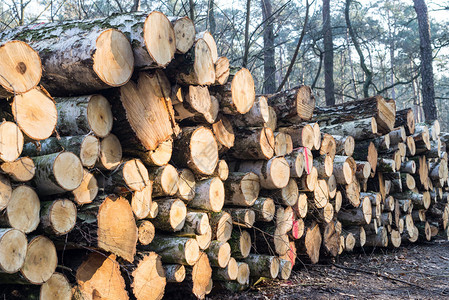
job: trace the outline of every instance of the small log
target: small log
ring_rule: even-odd
[[[0,83],[0,98],[6,98],[16,93],[22,94],[32,89],[38,85],[41,79],[42,73],[42,64],[38,52],[25,42],[11,39],[7,40],[2,38],[5,42],[0,43],[0,50],[2,54],[8,62],[2,65],[2,69]]]
[[[253,225],[255,221],[255,213],[252,209],[236,208],[224,208],[223,210],[231,215],[234,225],[235,225],[246,228],[251,228]]]
[[[167,17],[173,26],[175,36],[176,46],[176,52],[179,54],[185,54],[189,50],[190,50],[194,43],[195,39],[195,29],[194,22],[190,18],[186,17],[169,16]]]
[[[378,153],[374,144],[368,140],[369,141],[365,141],[356,143],[354,152],[353,157],[356,160],[363,161],[367,161],[370,163],[372,171],[375,172],[376,170],[378,157]]]
[[[250,277],[261,277],[276,278],[279,272],[279,258],[275,256],[263,255],[255,254],[251,254],[243,261],[248,265],[250,272]]]
[[[278,206],[276,212],[276,229],[278,233],[278,234],[275,235],[283,235],[292,230],[293,225],[294,221],[294,212],[292,207],[286,207],[285,210],[282,206]]]
[[[291,124],[297,124],[302,121],[307,121],[311,119],[315,108],[315,98],[310,87],[306,86],[301,86],[292,89],[277,93],[272,95],[268,95],[268,104],[275,109],[278,120],[284,123]]]
[[[102,181],[100,184],[104,189],[104,190],[117,193],[127,193],[130,191],[142,191],[150,180],[148,171],[142,162],[138,159],[131,159],[122,163],[107,177],[101,177]],[[176,169],[175,171],[177,176]]]
[[[174,105],[173,107],[175,111],[175,117],[178,122],[182,122],[185,121],[189,122],[210,123],[214,123],[217,117],[218,113],[218,101],[215,97],[211,96],[207,87],[191,85],[183,91],[183,101]]]
[[[394,127],[396,127],[403,126],[405,130],[407,135],[411,135],[414,134],[415,130],[415,116],[413,110],[410,108],[406,109],[396,111],[396,114]]]
[[[0,145],[0,162],[12,162],[18,159],[22,152],[24,142],[24,138],[21,130],[15,123],[7,121],[0,122],[0,139],[2,142]]]
[[[76,204],[81,205],[90,203],[96,198],[99,189],[97,181],[94,175],[85,169],[83,171],[83,178],[81,183],[79,187],[78,187],[72,191],[73,196],[73,200]]]
[[[20,185],[13,190],[6,208],[0,215],[0,226],[6,228],[12,228],[17,229],[27,234],[35,230],[39,224],[40,218],[39,220],[40,203],[39,198],[36,193],[30,186]]]
[[[243,68],[238,71],[234,75],[231,82],[221,86],[216,86],[212,88],[211,93],[220,101],[220,107],[224,113],[234,115],[245,114],[249,112],[253,106],[255,101],[255,89],[253,77],[248,69]]]
[[[212,125],[212,129],[218,145],[220,152],[224,152],[228,150],[234,146],[235,138],[233,127],[231,123],[228,118],[223,115],[219,115],[216,122]]]
[[[214,280],[221,281],[229,281],[236,280],[238,275],[238,264],[235,258],[231,257],[229,261],[227,266],[224,268],[213,268],[213,272],[212,277]]]
[[[321,232],[322,230],[322,245],[321,250],[323,254],[325,254],[330,255],[334,257],[337,256],[340,246],[339,244],[340,240],[340,233],[338,229],[335,225],[335,222],[329,222],[327,223],[322,225]]]
[[[127,154],[135,155],[141,159],[143,163],[149,166],[162,166],[168,164],[171,158],[172,154],[173,146],[173,142],[171,138],[165,141],[160,143],[156,148],[156,149],[143,152],[138,151],[134,152],[128,148],[126,151]]]
[[[324,155],[326,156],[319,156],[314,159],[313,163],[318,172],[318,177],[321,178],[327,178],[331,176],[333,172],[333,166],[334,166],[332,157],[328,155]]]
[[[194,239],[185,237],[165,236],[157,235],[153,241],[148,245],[139,247],[145,250],[153,251],[160,254],[161,258],[164,263],[172,263],[185,265],[189,265],[193,266],[198,260],[200,256],[200,252],[197,241]]]
[[[255,221],[258,222],[270,222],[273,220],[275,213],[275,206],[274,202],[271,198],[259,197],[255,200],[255,201],[252,207],[252,208],[255,213]]]
[[[249,207],[253,205],[257,198],[259,194],[260,186],[259,182],[259,178],[256,174],[251,172],[243,173],[235,172],[231,172],[228,178],[224,183],[224,185],[226,192],[225,204],[228,205],[244,206]]]
[[[12,274],[17,272],[21,269],[24,264],[26,255],[28,241],[26,235],[21,231],[16,229],[10,228],[0,228],[0,247],[2,254],[0,257],[0,269],[1,273],[5,273]]]
[[[337,217],[342,224],[346,226],[355,226],[353,225],[361,226],[365,224],[370,224],[372,217],[372,207],[371,202],[368,197],[364,197],[361,202],[360,206],[357,208],[345,210],[340,210]]]
[[[335,141],[336,145],[336,153],[337,155],[348,156],[352,156],[352,155],[354,151],[355,142],[353,137],[349,135],[350,136],[346,136],[332,135]]]
[[[47,201],[41,203],[40,219],[39,229],[44,232],[48,236],[60,236],[68,233],[74,228],[76,221],[77,216],[77,212],[75,204],[71,201],[67,199],[58,199],[54,201]]]
[[[101,140],[100,145],[100,153],[99,158],[96,165],[99,169],[108,170],[112,170],[116,168],[120,164],[122,160],[122,147],[120,142],[118,138],[113,134],[109,134],[108,136]]]
[[[268,118],[268,122],[267,120],[266,127],[267,127],[273,130],[271,131],[275,131],[277,127],[277,117],[276,112],[274,108],[270,106],[268,106],[269,113]]]
[[[333,174],[338,184],[348,184],[352,183],[354,176],[356,173],[357,165],[355,161],[352,157],[344,156],[335,156],[333,163]]]
[[[205,180],[197,181],[195,189],[195,195],[193,199],[189,203],[189,207],[198,209],[202,209],[214,212],[219,212],[224,205],[225,193],[225,189],[223,183],[218,177],[214,177]]]
[[[153,224],[148,220],[141,220],[137,222],[138,230],[138,242],[142,245],[146,245],[150,244],[153,240],[155,235],[155,228]]]
[[[233,221],[231,216],[228,212],[221,211],[217,213],[209,212],[209,217],[213,235],[213,239],[224,242],[229,240],[231,236],[233,228]]]
[[[355,161],[356,165],[356,169],[355,174],[356,178],[360,180],[365,180],[369,178],[371,174],[371,166],[369,162],[361,161]]]
[[[76,279],[77,285],[75,298],[77,295],[83,299],[88,299],[94,295],[111,299],[124,300],[129,299],[128,293],[125,289],[125,282],[120,270],[120,264],[116,261],[116,257],[113,253],[108,256],[101,253],[92,252],[76,271]]]
[[[297,178],[299,178],[303,176],[304,170],[305,165],[303,152],[302,149],[305,149],[303,148],[301,149],[295,150],[291,153],[284,156],[290,168],[290,177]],[[310,152],[310,150],[304,150],[304,151],[308,151]],[[313,161],[313,158],[310,159]],[[311,152],[310,154],[312,157]]]
[[[178,186],[179,178],[177,170],[172,165],[168,164],[160,167],[153,167],[149,169],[149,178],[153,183],[153,189],[152,193],[153,197],[172,196],[176,194],[178,190]]]
[[[175,148],[180,149],[184,149],[186,150],[172,158],[175,165],[186,167],[188,167],[195,173],[202,175],[211,175],[214,171],[218,162],[218,148],[212,131],[204,127],[201,126],[197,127],[193,127],[183,128],[182,136],[177,140],[175,140]]]
[[[229,261],[231,257],[231,249],[230,245],[226,242],[215,241],[211,241],[209,248],[206,251],[211,266],[217,266],[215,267],[225,268],[228,264]]]
[[[290,278],[291,273],[292,269],[292,265],[291,261],[282,259],[280,259],[279,271],[278,278],[282,280],[286,280]]]
[[[22,131],[29,139],[38,141],[46,139],[54,132],[58,117],[58,113],[53,99],[43,87],[36,87],[22,94],[15,95],[11,104],[11,107],[6,109],[6,112],[10,110],[12,115],[14,116],[14,120]]]
[[[166,277],[166,281],[169,283],[178,283],[183,282],[186,276],[186,270],[184,265],[178,264],[167,264],[163,265],[165,272]]]
[[[61,274],[63,273],[54,272],[52,276],[41,286],[39,295],[40,299],[55,299],[68,300],[72,299],[72,287],[65,275]]]
[[[178,189],[176,195],[178,198],[186,202],[187,202],[193,199],[195,195],[195,191],[196,185],[195,178],[194,174],[190,170],[185,168],[186,169],[181,169],[179,172]]]
[[[358,207],[360,204],[360,186],[357,180],[353,180],[351,183],[345,186],[344,195],[345,200],[348,200],[350,204],[354,207]]]
[[[238,172],[253,172],[259,176],[260,184],[262,188],[269,189],[278,189],[287,186],[289,180],[290,174],[290,169],[288,164],[286,160],[282,157],[274,157],[267,161],[262,160],[256,161],[243,161],[238,167]]]
[[[233,116],[231,120],[233,124],[237,127],[245,128],[250,127],[264,127],[269,121],[269,107],[267,102],[267,98],[264,96],[258,96],[255,100],[254,104],[250,110],[246,114],[242,114]],[[267,126],[269,128],[274,131],[271,127]]]
[[[132,280],[131,288],[136,299],[161,299],[164,293],[166,282],[165,271],[162,264],[160,256],[156,253],[152,252],[139,252],[135,261],[136,267],[131,274]]]
[[[368,234],[366,237],[365,247],[387,247],[388,245],[388,233],[386,228],[384,227],[379,227],[377,233],[373,234]]]
[[[406,144],[407,146],[406,151],[406,155],[409,156],[415,156],[416,152],[416,145],[413,136],[408,136],[406,140]]]
[[[225,159],[220,159],[217,164],[216,168],[213,174],[211,175],[218,177],[220,180],[225,181],[228,179],[229,173],[229,168],[228,164]]]
[[[89,95],[88,96],[84,96],[61,98],[55,98],[58,115],[56,130],[60,135],[67,136],[83,136],[92,132],[98,137],[103,138],[107,136],[111,131],[113,124],[113,116],[110,103],[108,101],[103,95]]]
[[[223,85],[227,83],[230,73],[230,66],[229,59],[224,56],[220,56],[215,63],[215,85]]]
[[[23,182],[30,181],[34,177],[35,173],[35,167],[34,163],[32,159],[28,157],[21,157],[16,160],[12,162],[5,162],[0,165],[0,169],[4,174],[8,175],[11,180],[18,182]],[[1,204],[0,207],[1,209]]]
[[[39,235],[40,236],[28,237],[29,240],[23,265],[20,271],[20,277],[16,278],[16,283],[35,284],[42,284],[48,280],[49,280],[53,273],[55,272],[58,260],[55,246],[53,242],[45,236]],[[2,280],[3,284],[9,281]]]
[[[249,255],[251,248],[252,243],[251,242],[251,236],[248,231],[244,230],[233,230],[231,237],[228,241],[229,244],[231,248],[231,256],[239,259],[243,259],[247,257]]]
[[[303,125],[295,125],[287,127],[282,127],[278,128],[279,132],[280,132],[291,135],[293,146],[295,148],[301,147],[305,147],[310,150],[314,149],[313,148],[314,142],[314,135],[313,128],[310,124],[307,124]]]
[[[406,161],[402,163],[400,168],[400,172],[411,174],[415,174],[416,170],[416,165],[415,161],[411,160],[410,161]]]
[[[153,220],[153,225],[157,228],[161,230],[173,232],[180,231],[183,227],[185,222],[187,211],[185,204],[181,200],[174,198],[176,199],[163,199],[155,200],[158,204],[158,212],[157,216]]]
[[[327,183],[329,195],[329,199],[334,199],[336,195],[337,191],[337,182],[334,175],[332,175],[327,179]]]
[[[362,247],[365,245],[366,239],[366,234],[364,228],[361,226],[352,226],[354,227],[349,227],[345,228],[345,230],[347,233],[351,233],[351,234],[355,241],[354,247]],[[344,232],[341,233],[344,234]]]
[[[152,200],[152,182],[148,181],[145,186],[141,191],[133,191],[131,198],[131,206],[134,214],[137,220],[142,219],[149,217],[153,214],[155,207],[153,207],[154,202]],[[157,203],[156,208],[158,209]]]
[[[292,152],[293,150],[293,144],[291,136],[288,134],[280,132],[275,132],[274,135],[274,155],[279,156],[283,156]]]
[[[320,147],[319,151],[320,155],[325,155],[329,156],[333,159],[335,157],[337,149],[336,141],[332,135],[325,133],[323,133]],[[321,133],[320,136],[321,138]]]
[[[275,150],[275,140],[273,132],[267,126],[262,128],[252,129],[246,129],[236,132],[236,138],[234,146],[232,149],[232,153],[235,158],[242,159],[253,159],[251,160],[263,159],[268,160],[273,157]]]
[[[201,235],[206,234],[209,229],[210,231],[209,218],[207,214],[208,213],[193,211],[188,211],[185,218],[185,222],[181,232],[183,233],[187,233]]]
[[[304,251],[301,253],[306,253],[307,256],[312,263],[315,264],[319,261],[320,249],[322,242],[322,238],[319,226],[316,222],[312,221],[311,223],[306,225],[306,232],[304,236],[299,240],[296,243],[299,251]]]
[[[12,187],[9,178],[3,175],[0,175],[0,210],[4,210],[8,205],[9,202],[11,198],[12,191]]]
[[[297,181],[298,187],[300,191],[315,191],[317,185],[318,179],[318,172],[316,168],[312,166],[311,172],[310,172],[305,176],[304,176],[298,180]]]

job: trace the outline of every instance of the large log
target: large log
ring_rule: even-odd
[[[108,92],[108,98],[112,104],[112,111],[115,118],[113,129],[113,133],[117,136],[127,152],[132,155],[143,155],[149,150],[155,150],[160,143],[164,142],[179,130],[175,122],[171,102],[169,97],[171,90],[171,86],[162,71],[156,71],[151,73],[139,73],[137,81],[131,81],[119,88]]]
[[[405,128],[406,132],[407,135],[411,135],[414,134],[415,130],[415,116],[413,110],[410,108],[406,109],[402,110],[396,111],[395,123],[394,127],[397,127],[402,126]]]
[[[278,128],[279,131],[283,133],[289,134],[291,136],[294,149],[295,148],[301,147],[305,147],[310,150],[314,149],[313,148],[314,142],[314,135],[313,128],[310,124],[307,124],[303,125],[299,125],[286,127],[282,127]]]
[[[134,60],[131,45],[124,33],[101,22],[88,22],[83,19],[83,23],[76,21],[61,23],[43,23],[36,25],[16,27],[12,30],[3,32],[0,39],[4,40],[17,39],[27,42],[38,52],[42,62],[43,71],[41,83],[52,95],[85,94],[95,91],[125,84],[132,75]]]
[[[277,118],[279,122],[289,124],[296,124],[302,121],[306,121],[311,119],[315,108],[315,97],[313,96],[311,88],[307,86],[302,86],[295,88],[272,95],[267,95],[268,99],[268,104],[273,107],[276,112]]]
[[[120,164],[114,171],[110,173],[108,177],[104,177],[100,178],[103,179],[100,185],[105,191],[110,192],[116,193],[123,194],[129,193],[129,191],[142,191],[150,180],[149,174],[147,169],[139,159],[130,159]],[[177,177],[177,173],[175,169],[175,173]]]
[[[267,102],[267,98],[264,96],[258,96],[255,100],[254,104],[250,110],[247,113],[239,115],[235,115],[231,120],[234,125],[238,127],[264,127],[268,123],[269,119],[269,107]]]
[[[375,138],[378,134],[377,121],[374,117],[373,117],[351,121],[344,122],[332,125],[324,126],[321,127],[321,131],[333,135],[347,136],[351,136],[357,141]]]
[[[4,98],[12,96],[16,93],[21,94],[31,90],[32,89],[37,86],[41,79],[42,73],[42,69],[41,60],[37,51],[36,51],[25,42],[14,40],[0,43],[0,70],[0,98]],[[2,42],[6,40],[5,38],[1,38]]]
[[[395,127],[401,126],[395,124],[396,106],[394,101],[388,101],[380,96],[375,96],[369,98],[335,105],[330,107],[317,107],[312,121],[316,121],[323,125],[331,125],[370,117],[374,117],[377,122],[379,132],[383,133],[387,133]]]

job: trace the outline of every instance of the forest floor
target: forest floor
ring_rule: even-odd
[[[449,241],[437,241],[427,243],[413,244],[392,250],[378,249],[370,252],[345,254],[334,260],[316,265],[307,265],[295,266],[290,279],[285,281],[262,281],[246,291],[234,294],[224,290],[215,290],[206,298],[216,300],[279,299],[431,299],[449,299]]]

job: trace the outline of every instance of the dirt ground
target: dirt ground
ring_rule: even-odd
[[[264,281],[254,286],[249,290],[235,294],[224,290],[213,291],[207,299],[221,300],[272,299],[449,299],[449,241],[434,241],[429,243],[405,246],[392,250],[386,250],[378,249],[370,252],[346,254],[334,260],[317,265],[304,265],[295,267],[290,279],[286,281]]]

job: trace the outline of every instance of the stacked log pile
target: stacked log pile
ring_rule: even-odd
[[[449,143],[449,134],[439,133],[439,124],[415,124],[412,110],[396,111],[395,102],[378,96],[325,108],[315,107],[315,98],[309,86],[301,86],[272,95],[256,95],[252,74],[244,67],[231,75],[227,57],[219,57],[214,39],[209,32],[196,33],[193,22],[187,18],[167,17],[159,12],[116,15],[106,19],[74,21],[17,28],[0,34],[0,91],[3,121],[0,125],[0,250],[0,282],[4,284],[24,284],[23,289],[44,299],[69,299],[73,296],[83,299],[161,299],[166,291],[187,289],[201,299],[217,285],[236,291],[248,287],[252,280],[262,277],[287,279],[298,259],[318,263],[320,256],[333,256],[361,247],[398,247],[402,244],[430,239],[439,234],[449,238],[448,167],[446,147]]]

